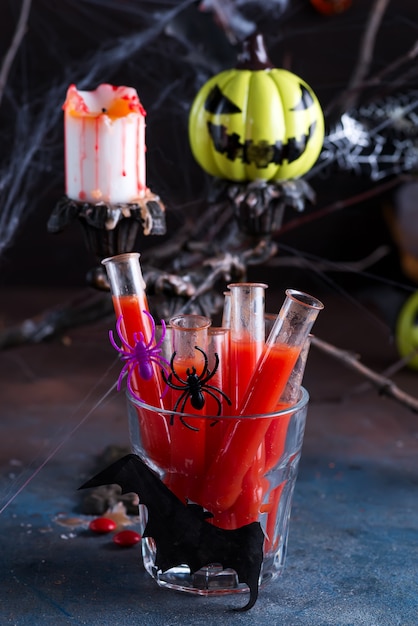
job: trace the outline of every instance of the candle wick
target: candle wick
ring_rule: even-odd
[[[107,109],[106,108],[102,108],[102,113],[106,113],[107,111]]]

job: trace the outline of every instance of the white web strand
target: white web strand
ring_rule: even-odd
[[[4,94],[11,125],[1,127],[0,138],[4,144],[9,146],[4,162],[0,166],[0,192],[1,196],[0,219],[0,256],[9,245],[21,224],[23,217],[28,215],[34,204],[47,194],[48,190],[63,179],[62,131],[62,107],[68,85],[75,82],[80,89],[92,88],[101,80],[109,80],[109,73],[114,75],[122,65],[126,64],[143,48],[159,37],[167,25],[179,13],[192,4],[194,0],[183,0],[170,10],[156,14],[155,8],[158,3],[152,2],[153,12],[136,10],[136,17],[146,20],[143,30],[128,35],[118,36],[114,33],[114,27],[108,16],[103,25],[104,29],[94,30],[106,34],[104,41],[99,41],[93,54],[87,52],[84,59],[70,60],[61,64],[59,77],[51,74],[51,83],[46,86],[42,83],[33,85],[25,69],[27,57],[34,53],[29,43],[23,40],[20,64],[22,68],[17,79],[18,87],[7,86]],[[77,12],[82,12],[84,18],[76,22],[72,36],[76,38],[84,35],[79,30],[86,29],[86,36],[93,36],[87,25],[103,18],[101,12],[94,14],[87,8],[91,1],[78,4]],[[56,54],[50,47],[57,35],[46,22],[35,24],[41,30],[44,41],[41,53],[51,56]],[[147,68],[138,69],[138,74],[148,72]],[[101,2],[109,7],[116,3]]]
[[[110,395],[117,385],[117,381],[115,381],[82,417],[59,441],[50,451],[37,467],[30,473],[28,477],[23,480],[17,489],[10,489],[11,495],[6,497],[3,503],[0,507],[0,516],[10,505],[27,487],[38,475],[45,467],[68,442],[98,408],[104,404],[109,399]],[[100,383],[104,380],[115,365],[120,359],[117,357],[111,366],[107,370],[76,408],[73,413],[74,416],[81,410]],[[21,481],[24,471],[22,475],[14,480],[12,487],[19,483],[19,477]],[[36,459],[29,465],[32,466]]]

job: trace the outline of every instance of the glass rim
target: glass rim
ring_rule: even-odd
[[[288,288],[285,292],[286,296],[301,305],[315,309],[320,310],[324,309],[324,305],[321,301],[307,293],[296,289]]]
[[[101,260],[101,264],[106,265],[112,262],[123,261],[129,260],[127,259],[138,258],[138,260],[141,256],[139,252],[124,252],[126,253],[122,253],[106,257]]]
[[[272,419],[295,413],[299,411],[307,406],[310,398],[309,393],[305,387],[300,386],[300,396],[298,401],[288,407],[270,413],[266,413],[246,415],[203,415],[173,411],[173,410],[163,408],[150,405],[135,397],[126,388],[126,396],[129,403],[146,410],[164,415],[171,418],[179,416],[183,419],[207,419],[212,420],[228,419],[232,420],[253,419]]]
[[[187,332],[196,332],[205,330],[209,328],[212,324],[212,320],[208,317],[200,314],[191,313],[189,314],[178,314],[171,316],[168,322],[168,326],[175,330],[179,330]],[[196,323],[192,326],[182,325],[177,322],[179,319],[183,321],[189,321],[196,320]],[[200,325],[197,325],[198,321],[200,322]]]

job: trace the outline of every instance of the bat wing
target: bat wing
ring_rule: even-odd
[[[258,583],[263,557],[263,547],[264,535],[259,523],[255,522],[235,530],[226,530],[215,526],[207,521],[208,513],[199,505],[189,505],[181,501],[170,491],[153,471],[135,454],[130,454],[117,461],[82,485],[79,489],[83,489],[113,484],[119,485],[123,493],[136,493],[141,503],[147,507],[148,520],[142,536],[154,538],[156,546],[156,556],[155,563],[158,569],[164,572],[172,567],[184,564],[188,565],[192,573],[212,563],[220,563],[224,568],[232,568],[237,574],[239,581],[248,585],[250,592],[249,602],[241,610],[248,610],[255,604],[258,594]]]

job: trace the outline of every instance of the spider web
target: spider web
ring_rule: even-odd
[[[412,170],[418,166],[418,90],[411,91],[391,96],[385,99],[362,106],[355,110],[343,114],[340,119],[327,133],[318,163],[310,173],[309,177],[332,163],[341,170],[348,171],[360,176],[365,176],[374,182]]]

